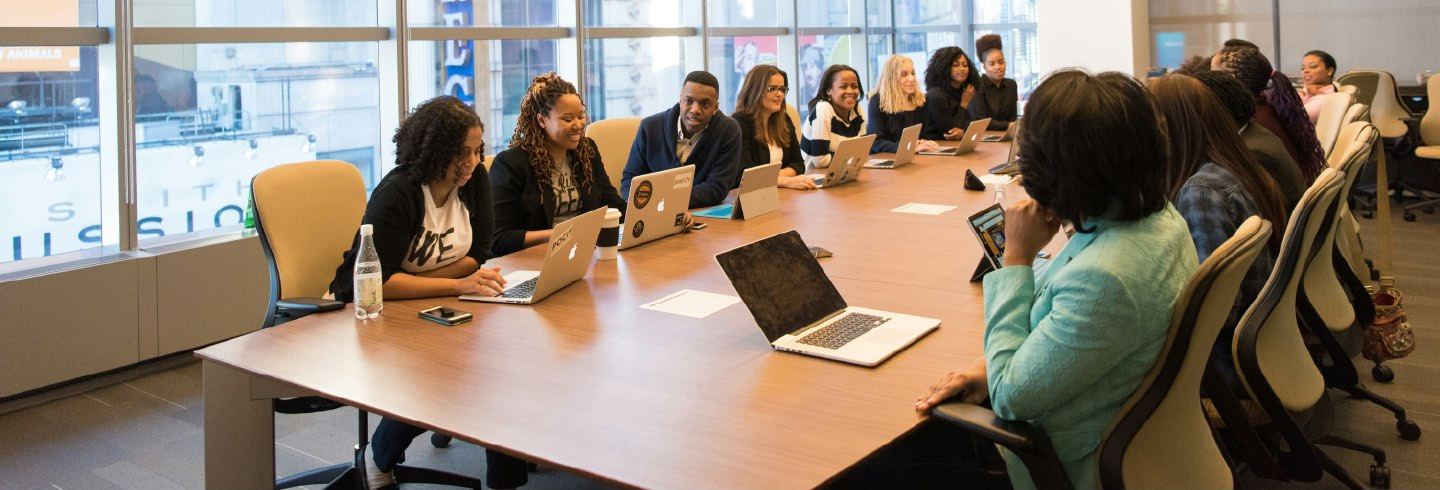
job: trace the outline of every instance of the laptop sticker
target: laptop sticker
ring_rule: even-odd
[[[636,222],[632,229],[632,236],[635,238],[639,238],[643,232],[645,225],[643,220],[641,220]]]
[[[651,199],[653,191],[653,186],[649,179],[641,182],[636,190],[635,197],[635,205],[637,209],[644,209],[649,203]]]
[[[691,187],[692,175],[678,175],[675,179],[673,189],[680,189],[687,188]]]

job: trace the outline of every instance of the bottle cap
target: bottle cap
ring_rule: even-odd
[[[360,231],[361,235],[373,235],[373,224],[361,224]]]

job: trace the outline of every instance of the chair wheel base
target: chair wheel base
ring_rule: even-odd
[[[1391,488],[1391,478],[1389,468],[1377,464],[1370,467],[1370,486],[1381,489],[1387,489]]]
[[[436,433],[432,433],[430,440],[433,447],[438,448],[443,448],[448,447],[452,439],[448,436],[442,434]]]
[[[1421,436],[1422,432],[1420,427],[1413,420],[1407,419],[1402,419],[1397,421],[1396,426],[1401,438],[1410,441],[1417,441]]]
[[[1417,218],[1415,214],[1407,212],[1403,214],[1403,217],[1404,221],[1408,222],[1412,222],[1416,221]]]
[[[1388,383],[1394,380],[1395,375],[1393,371],[1390,367],[1377,364],[1371,369],[1372,378],[1379,382]]]

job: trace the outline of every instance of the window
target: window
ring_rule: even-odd
[[[681,39],[662,38],[647,38],[591,39],[585,45],[587,106],[594,120],[622,117],[645,117],[668,109],[678,103],[682,83],[686,74],[685,50]]]
[[[685,2],[673,0],[584,0],[582,9],[585,27],[679,27],[685,25]]]
[[[165,1],[134,1],[134,22],[137,27],[361,27],[377,25],[376,0],[167,0]]]
[[[409,20],[411,27],[474,27],[485,26],[508,27],[549,27],[557,25],[557,0],[450,0],[442,2],[436,0],[407,2]]]
[[[745,75],[756,66],[762,64],[779,65],[779,48],[780,36],[741,36],[739,37],[709,37],[710,72],[716,76],[720,84],[719,97],[720,109],[727,114],[733,114],[737,97],[743,84]]]
[[[370,187],[378,180],[379,109],[375,43],[289,43],[261,44],[144,45],[136,47],[137,116],[135,121],[138,235],[142,240],[228,227],[239,229],[244,217],[251,178],[260,171],[279,164],[342,155],[360,169]]]
[[[60,254],[117,243],[113,235],[105,238],[103,224],[99,125],[97,117],[98,91],[97,49],[93,46],[21,46],[0,44],[0,263]],[[77,2],[44,3],[21,0],[0,0],[0,8],[7,14],[0,18],[0,26],[73,28],[96,25],[94,4],[82,5]]]

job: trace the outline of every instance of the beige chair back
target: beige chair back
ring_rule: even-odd
[[[1341,92],[1348,93],[1353,95],[1357,93],[1358,89],[1355,85],[1342,85],[1339,91]]]
[[[1252,215],[1202,264],[1178,298],[1163,350],[1135,393],[1127,402],[1100,443],[1100,488],[1232,488],[1234,478],[1212,435],[1200,398],[1201,380],[1217,335],[1227,320],[1242,280],[1254,261],[1265,248],[1272,230],[1269,222]]]
[[[1401,100],[1395,79],[1391,73],[1380,70],[1361,69],[1352,70],[1342,77],[1340,83],[1348,83],[1352,78],[1357,86],[1366,84],[1373,77],[1375,90],[1370,94],[1365,94],[1362,86],[1360,101],[1369,105],[1372,123],[1379,129],[1383,138],[1397,138],[1405,135],[1408,129],[1404,121],[1412,116]]]
[[[1425,146],[1440,146],[1440,110],[1436,110],[1432,108],[1426,112],[1420,123],[1419,133]],[[1428,98],[1432,105],[1440,108],[1440,82],[1440,77],[1432,76],[1427,81],[1427,91]]]
[[[787,103],[786,106],[786,111],[791,120],[796,131],[802,131],[802,126],[801,121],[797,107],[795,105]],[[797,134],[797,140],[800,138]]]
[[[253,178],[251,190],[254,202],[257,227],[260,231],[263,246],[270,261],[272,280],[272,299],[290,297],[320,297],[326,293],[345,252],[351,248],[366,207],[366,190],[363,178],[355,166],[343,161],[322,160],[281,165],[263,171]]]
[[[1252,399],[1257,399],[1257,393],[1271,393],[1282,408],[1290,412],[1301,412],[1315,405],[1325,391],[1324,380],[1306,348],[1296,316],[1299,284],[1305,270],[1314,256],[1314,239],[1325,224],[1326,212],[1334,203],[1344,179],[1338,171],[1326,168],[1304,194],[1292,214],[1286,228],[1275,267],[1256,300],[1240,319],[1232,348],[1238,373]]]
[[[1340,235],[1349,229],[1348,222],[1343,221],[1344,213],[1340,212],[1348,195],[1349,188],[1361,172],[1370,155],[1371,146],[1377,134],[1372,125],[1360,121],[1344,129],[1350,137],[1341,156],[1330,168],[1340,173],[1342,181],[1334,204],[1325,210],[1331,222],[1329,226],[1323,227],[1316,237],[1316,258],[1310,262],[1303,279],[1304,289],[1307,300],[1331,332],[1340,332],[1356,326],[1355,312],[1331,258],[1337,242],[1345,239]],[[1369,277],[1361,275],[1362,280]]]
[[[587,136],[595,141],[606,172],[613,187],[619,190],[624,167],[628,161],[629,154],[641,122],[641,118],[613,118],[594,122],[587,127],[586,132]]]
[[[486,156],[483,161],[483,166],[488,172],[492,165],[494,159],[496,155],[492,155]]]
[[[1348,194],[1364,170],[1366,164],[1372,160],[1374,145],[1378,136],[1378,130],[1364,120],[1347,124],[1341,131],[1334,150],[1329,158],[1328,166],[1344,173],[1345,181],[1337,200],[1342,203],[1348,202]],[[1354,277],[1367,282],[1369,278],[1369,267],[1364,261],[1364,252],[1359,233],[1359,226],[1348,205],[1341,205],[1334,241],[1337,247],[1348,264]]]
[[[1321,110],[1315,125],[1315,131],[1321,147],[1325,155],[1329,156],[1332,150],[1346,114],[1353,101],[1353,96],[1347,93],[1337,92],[1326,96],[1323,102]]]
[[[1342,128],[1354,122],[1362,120],[1368,121],[1369,112],[1368,111],[1368,105],[1356,102],[1349,107],[1342,121]]]

